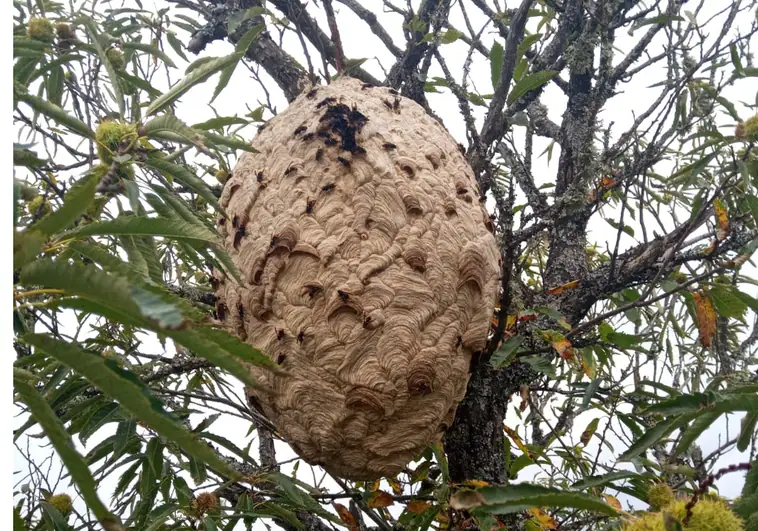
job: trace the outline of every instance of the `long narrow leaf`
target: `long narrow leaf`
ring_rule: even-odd
[[[182,96],[194,86],[207,80],[216,73],[222,70],[232,64],[237,62],[242,55],[238,53],[234,53],[227,56],[214,59],[203,64],[195,69],[189,74],[161,96],[154,100],[145,112],[146,116],[152,115],[168,106],[172,104]]]
[[[123,216],[113,220],[90,224],[67,233],[72,236],[114,235],[157,236],[180,240],[186,240],[214,244],[218,244],[218,239],[213,233],[201,226],[165,219],[134,216]]]
[[[174,442],[191,456],[203,462],[224,476],[235,479],[239,477],[239,473],[232,469],[211,449],[167,414],[159,400],[152,395],[147,387],[139,381],[135,375],[117,367],[113,362],[95,354],[83,350],[75,345],[42,334],[25,335],[24,340],[33,346],[42,350],[79,373],[106,395],[119,402],[122,407],[162,436]]]
[[[66,229],[74,223],[87,209],[92,204],[100,178],[96,173],[91,173],[77,182],[66,195],[63,205],[58,209],[43,218],[34,225],[34,229],[44,235],[51,236]]]
[[[104,506],[97,493],[97,485],[84,459],[76,450],[69,434],[48,404],[32,385],[20,379],[14,378],[14,387],[30,410],[32,415],[42,427],[50,441],[71,475],[87,505],[106,529],[122,530],[119,520]]]

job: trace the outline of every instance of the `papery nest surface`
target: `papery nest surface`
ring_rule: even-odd
[[[467,386],[471,356],[485,347],[499,283],[499,255],[489,215],[482,204],[471,168],[452,136],[419,105],[387,88],[366,86],[357,80],[346,77],[306,92],[268,123],[251,144],[259,153],[245,153],[238,161],[224,187],[221,202],[227,217],[219,219],[220,234],[244,280],[242,286],[229,277],[217,280],[217,315],[231,331],[278,362],[287,375],[250,366],[262,389],[250,390],[250,397],[303,459],[343,478],[363,480],[395,475],[429,444],[438,441],[452,421]]]

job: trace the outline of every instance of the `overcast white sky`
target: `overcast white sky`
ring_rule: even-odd
[[[359,19],[340,3],[334,3],[346,55],[351,58],[371,58],[362,66],[379,78],[384,78],[379,62],[388,70],[393,63],[393,57]],[[649,69],[623,87],[623,91],[601,115],[603,122],[615,122],[615,137],[633,121],[634,112],[644,110],[659,92],[649,87],[662,79],[663,70]],[[246,70],[240,66],[222,95],[213,105],[219,116],[245,115],[247,106],[255,109],[264,98],[256,82],[252,80]],[[213,94],[216,77],[192,90],[178,103],[176,115],[189,124],[202,122],[215,116],[213,111],[207,104]],[[465,143],[465,133],[455,97],[447,92],[428,95],[430,104],[443,120],[447,128],[458,141]],[[218,420],[212,430],[227,437],[242,448],[249,441],[242,436],[248,431],[248,424],[228,415]],[[381,12],[381,2],[374,0],[362,3],[376,7],[379,19],[398,45],[403,43],[402,18],[395,14]],[[489,63],[476,54],[472,69],[473,86],[484,94],[491,92]],[[458,42],[442,48],[450,70],[457,76],[461,71],[468,50],[464,43]],[[548,105],[550,119],[560,124],[565,97],[553,84],[546,89],[542,101]],[[699,441],[706,455],[726,439],[726,421],[722,420],[711,428]],[[559,152],[556,145],[550,165],[545,158],[534,161],[538,185],[553,180]],[[616,231],[599,220],[592,224],[590,237],[601,244],[615,240]],[[732,474],[721,480],[718,485],[724,496],[733,497],[738,495],[742,485],[742,476]],[[732,101],[754,101],[758,84],[745,82],[732,95]],[[201,56],[221,56],[233,52],[232,44],[220,41],[209,46]],[[626,51],[642,35],[644,29],[629,36],[624,30],[619,32],[616,47]],[[297,38],[290,33],[285,39],[285,48],[305,65]],[[580,416],[575,422],[573,437],[575,442],[595,413],[591,411]],[[272,81],[269,85],[273,102],[281,111],[287,104]],[[101,498],[107,503],[117,478],[113,478],[101,483]],[[174,83],[186,65],[167,45],[164,49],[181,68],[172,74]],[[719,466],[746,460],[747,455],[734,452],[720,461]],[[479,30],[485,21],[474,8],[469,13],[473,27]],[[278,443],[278,459],[282,460],[295,456],[286,445]],[[91,447],[114,431],[115,424],[90,440]],[[456,5],[451,21],[461,30],[466,30]],[[622,447],[614,442],[615,452],[603,451],[604,459],[611,463]],[[533,466],[526,469],[518,479],[528,479],[539,472],[539,467]],[[143,1],[144,8],[157,10],[164,6],[164,1]],[[309,467],[301,466],[298,476],[305,481],[312,481]],[[491,27],[483,35],[484,45],[489,46],[496,35]],[[154,341],[147,341],[145,352],[160,352],[160,345]],[[512,412],[505,423],[514,428],[522,424]],[[24,468],[23,459],[15,452],[13,471]],[[546,148],[547,141],[535,142],[534,153],[539,154]],[[720,115],[719,122],[730,129],[734,125],[728,116]],[[733,435],[739,428],[739,418],[732,418],[729,433]],[[172,13],[183,13],[196,19],[192,12],[174,7]],[[721,7],[722,2],[705,2],[711,10]],[[660,42],[654,41],[648,49],[652,54],[660,47]],[[484,108],[475,108],[480,125]],[[633,245],[633,239],[626,237],[622,241],[623,246]],[[597,448],[594,440],[587,448],[593,453]],[[47,455],[48,451],[37,449],[33,455]],[[430,76],[443,74],[434,66]],[[110,8],[121,7],[121,2],[110,2]],[[325,18],[319,12],[319,18],[326,29]],[[750,114],[737,105],[743,117]],[[282,468],[284,472],[290,472],[291,464]],[[13,420],[14,427],[20,425],[21,419]],[[127,0],[122,5],[133,6],[133,1]],[[158,88],[165,88],[159,81],[153,84]],[[707,14],[699,13],[698,18],[702,21]],[[9,97],[5,110],[11,108]],[[8,338],[12,334],[8,323]],[[318,55],[311,49],[312,58]],[[193,419],[193,426],[201,419]],[[40,444],[36,439],[31,444]],[[9,270],[5,278],[10,278]]]

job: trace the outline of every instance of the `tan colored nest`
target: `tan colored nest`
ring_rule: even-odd
[[[282,435],[305,460],[343,478],[366,479],[395,475],[429,444],[439,440],[453,420],[457,404],[465,396],[471,354],[485,347],[498,284],[499,257],[489,217],[478,198],[478,189],[471,170],[452,137],[416,103],[396,95],[391,89],[363,86],[358,80],[344,78],[301,96],[268,123],[252,143],[259,153],[242,155],[225,186],[221,200],[228,217],[218,221],[221,234],[246,283],[238,285],[229,279],[221,280],[217,288],[219,317],[239,336],[278,362],[290,375],[280,376],[251,366],[251,372],[269,392],[253,397]]]

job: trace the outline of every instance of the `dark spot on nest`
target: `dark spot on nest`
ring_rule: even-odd
[[[286,355],[282,353],[283,354],[279,354],[276,361],[278,365],[282,365],[286,360]]]
[[[399,94],[398,91],[392,88],[391,89],[390,87],[389,92],[394,95],[398,95]]]
[[[323,159],[324,149],[322,148],[318,148],[316,152],[315,158],[317,162],[319,162]]]
[[[327,146],[332,146],[337,144],[337,141],[334,139],[330,137],[324,140],[324,144]]]
[[[276,329],[277,339],[278,340],[280,341],[284,338],[285,334],[285,330],[283,329]]]
[[[397,113],[399,113],[400,107],[400,98],[398,97],[396,97],[393,102],[392,109]]]
[[[267,127],[267,124],[263,123],[265,124],[262,124],[257,127],[257,131],[260,133],[262,131]]]
[[[285,177],[286,176],[290,174],[295,171],[296,171],[297,168],[294,165],[289,167],[288,168],[284,173]]]
[[[309,99],[313,99],[317,93],[318,92],[318,88],[312,88],[306,95],[306,97]]]
[[[321,287],[313,285],[311,285],[307,287],[307,291],[308,295],[311,299],[322,291]]]
[[[348,160],[340,156],[338,156],[337,159],[338,162],[340,162],[340,164],[347,168],[350,168],[351,164],[352,163]]]
[[[302,125],[295,129],[293,136],[296,136],[304,132],[308,128],[304,125]]]
[[[296,338],[298,344],[302,344],[302,343],[304,340],[304,332],[302,331],[300,331],[297,336],[297,340]]]
[[[468,188],[462,186],[458,186],[456,189],[457,194],[459,195],[463,195],[468,193]]]
[[[336,99],[332,97],[327,97],[320,102],[318,103],[316,108],[319,109],[336,101]]]
[[[462,143],[458,143],[458,147],[461,154],[465,156],[466,154],[466,150]]]
[[[279,236],[277,235],[273,235],[271,238],[270,243],[270,247],[272,247],[276,246],[279,241]]]
[[[246,231],[245,227],[241,227],[239,228],[238,228],[235,234],[233,244],[234,249],[238,249],[240,243],[242,238],[246,235]]]
[[[391,110],[393,109],[393,103],[386,99],[383,99],[382,101],[387,108]]]
[[[370,316],[366,316],[363,320],[363,325],[362,323],[363,328],[367,328],[370,323],[372,322],[372,318]]]
[[[220,320],[225,320],[228,307],[223,303],[219,303],[216,307],[216,315],[219,321]]]
[[[308,198],[306,205],[305,213],[309,215],[312,214],[313,208],[315,204],[315,200],[310,200],[312,199]]]
[[[383,144],[383,148],[386,150],[393,150],[397,148],[397,146],[393,143],[387,142]]]
[[[373,88],[375,86],[369,83],[365,83],[363,84],[362,85],[362,89],[364,89],[364,90],[369,88]]]
[[[232,219],[232,225],[234,229],[238,228],[239,224],[239,219],[237,215],[234,215]]]
[[[220,226],[224,226],[226,222],[226,218],[222,217],[220,217],[217,222],[218,225]]]
[[[361,146],[357,146],[353,149],[352,153],[356,155],[362,155],[366,154],[366,149]]]
[[[342,290],[337,290],[337,293],[343,303],[347,303],[349,300],[349,294],[345,292]]]
[[[217,278],[211,275],[209,278],[209,283],[214,291],[215,290],[216,290],[220,284],[220,279]]]
[[[462,344],[462,336],[460,335],[457,336],[456,348],[460,347]]]
[[[307,142],[313,140],[315,137],[315,133],[311,132],[304,135],[303,134],[302,141]]]
[[[237,307],[239,319],[242,321],[244,321],[245,314],[245,310],[244,306],[240,303],[238,303]]]
[[[335,184],[333,183],[329,183],[323,186],[322,185],[321,191],[325,193],[328,193],[334,190],[335,188]]]
[[[263,171],[262,170],[256,172],[256,179],[258,183],[261,183],[263,181],[264,175]]]
[[[324,138],[330,138],[330,136],[328,132],[324,130],[323,131],[319,131],[317,134],[317,136]]]

